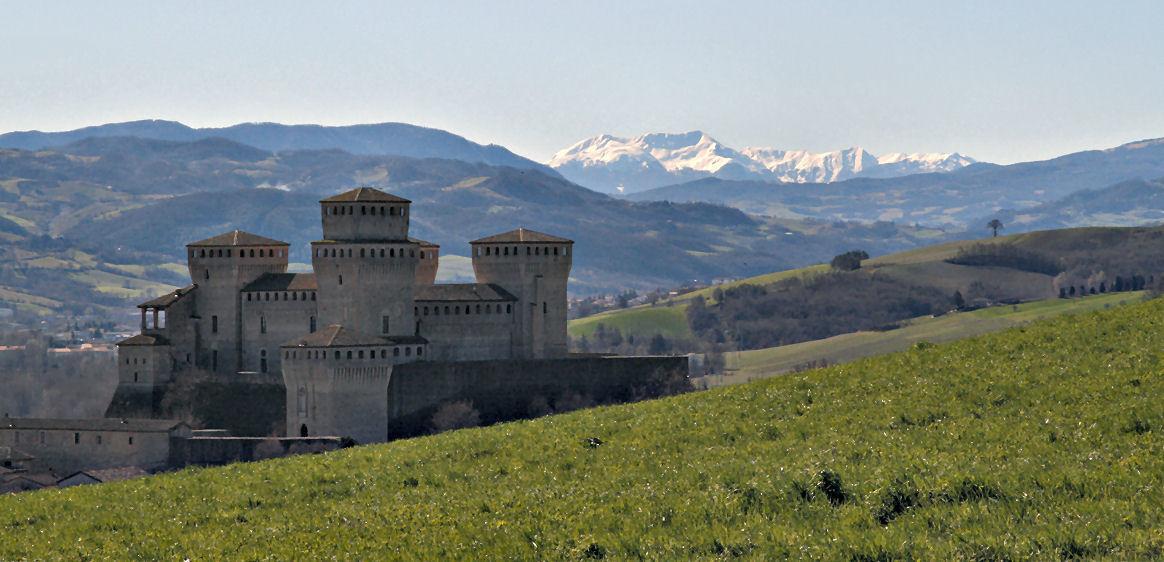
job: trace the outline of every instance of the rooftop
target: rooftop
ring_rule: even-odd
[[[245,292],[268,291],[313,291],[319,289],[315,273],[266,273],[245,286],[241,291]]]
[[[162,336],[157,335],[146,334],[142,333],[116,343],[119,346],[161,346],[170,345],[170,342]]]
[[[352,330],[338,324],[334,324],[325,327],[311,334],[283,343],[283,347],[359,347],[380,346],[404,344],[426,344],[428,340],[418,336],[381,336],[366,334]]]
[[[166,294],[145,302],[138,305],[138,308],[154,308],[165,309],[184,296],[194,290],[197,286],[192,284],[185,287],[178,289]]]
[[[411,237],[409,237],[408,241],[419,245],[422,247],[440,247],[440,245],[435,243],[420,239]]]
[[[236,229],[236,230],[218,235],[210,238],[188,244],[187,247],[226,246],[268,246],[275,245],[288,246],[289,244],[285,242],[268,238]]]
[[[414,290],[414,300],[421,301],[514,301],[518,299],[496,284],[471,283],[467,284],[445,284],[423,285],[417,286]]]
[[[411,201],[382,191],[374,188],[366,187],[359,187],[319,201],[322,203],[343,202],[372,202],[411,203]]]
[[[61,480],[66,480],[81,475],[87,476],[98,482],[112,482],[147,476],[150,474],[140,467],[132,466],[122,467],[102,469],[92,469],[79,471]]]
[[[167,432],[185,425],[185,423],[177,420],[147,419],[96,418],[86,419],[40,418],[14,418],[2,417],[0,421],[0,429],[55,430],[114,431],[139,432]]]
[[[572,240],[524,228],[519,228],[514,230],[478,239],[471,242],[471,244],[496,243],[573,243]]]

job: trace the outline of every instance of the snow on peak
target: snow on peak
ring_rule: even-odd
[[[858,146],[829,152],[818,153],[802,150],[786,150],[767,147],[747,147],[738,151],[726,146],[701,130],[680,133],[647,133],[631,138],[626,138],[605,134],[581,141],[555,154],[548,163],[569,179],[586,186],[609,192],[625,190],[631,192],[711,176],[733,179],[755,179],[767,181],[827,183],[857,177],[890,177],[917,173],[953,171],[976,161],[956,153],[891,153],[878,157]]]

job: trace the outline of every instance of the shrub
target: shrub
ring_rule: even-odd
[[[469,401],[457,401],[443,404],[434,414],[430,423],[430,427],[433,433],[439,433],[445,431],[480,426],[480,414]]]
[[[886,525],[910,508],[919,505],[920,495],[915,482],[909,477],[898,477],[882,492],[873,510],[873,517],[882,525]]]
[[[819,480],[817,484],[817,489],[822,492],[832,505],[837,506],[843,504],[850,498],[850,494],[845,490],[840,475],[829,470],[824,470],[819,473]]]

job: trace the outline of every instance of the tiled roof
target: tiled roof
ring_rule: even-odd
[[[79,471],[65,478],[61,479],[61,481],[69,479],[79,475],[85,475],[101,483],[126,480],[146,476],[150,474],[140,467],[132,466],[127,467],[122,467],[102,469],[94,469]]]
[[[411,201],[382,191],[374,188],[364,187],[359,187],[322,200],[319,202],[381,202],[404,203],[411,203]]]
[[[519,228],[514,230],[478,239],[471,242],[471,244],[494,243],[573,243],[573,241],[568,239],[547,234],[523,228]]]
[[[472,283],[468,284],[446,284],[420,285],[414,288],[414,300],[421,301],[461,301],[465,302],[480,301],[514,301],[518,299],[496,284]]]
[[[114,431],[141,432],[167,432],[186,424],[176,420],[152,419],[131,419],[109,418],[74,419],[44,418],[0,418],[0,429],[55,430]]]
[[[435,247],[439,248],[441,245],[421,239],[410,237],[409,236],[408,241],[419,245],[422,247]]]
[[[121,341],[116,344],[119,346],[164,346],[171,344],[165,337],[159,335],[143,334],[139,334]]]
[[[332,324],[310,334],[284,343],[282,347],[355,347],[382,346],[404,344],[427,344],[428,340],[418,336],[379,336],[366,334],[354,331],[337,324]]]
[[[230,232],[225,233],[203,240],[187,244],[188,247],[223,246],[266,246],[275,245],[288,246],[288,243],[239,230],[235,230]]]
[[[314,273],[266,273],[242,288],[242,292],[268,291],[313,291],[318,289],[317,279]]]
[[[145,302],[138,305],[138,308],[158,308],[163,309],[168,307],[198,287],[192,284]]]

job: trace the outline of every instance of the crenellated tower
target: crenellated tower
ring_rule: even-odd
[[[572,265],[573,241],[563,238],[523,228],[471,241],[473,267],[478,282],[499,285],[517,298],[513,352],[514,358],[544,358],[563,357],[568,354],[568,343],[566,331],[567,297],[567,285]]]
[[[289,244],[242,231],[236,230],[187,245],[188,266],[192,282],[198,287],[193,315],[194,360],[199,367],[220,373],[233,373],[239,370],[241,363],[242,324],[240,299],[243,287],[267,273],[283,273],[287,270]]]
[[[413,310],[413,290],[416,280],[421,248],[418,243],[408,238],[410,201],[372,188],[359,188],[320,201],[324,239],[312,243],[312,261],[319,292],[319,320],[321,325],[341,325],[356,332],[385,336],[415,336],[416,328]]]

